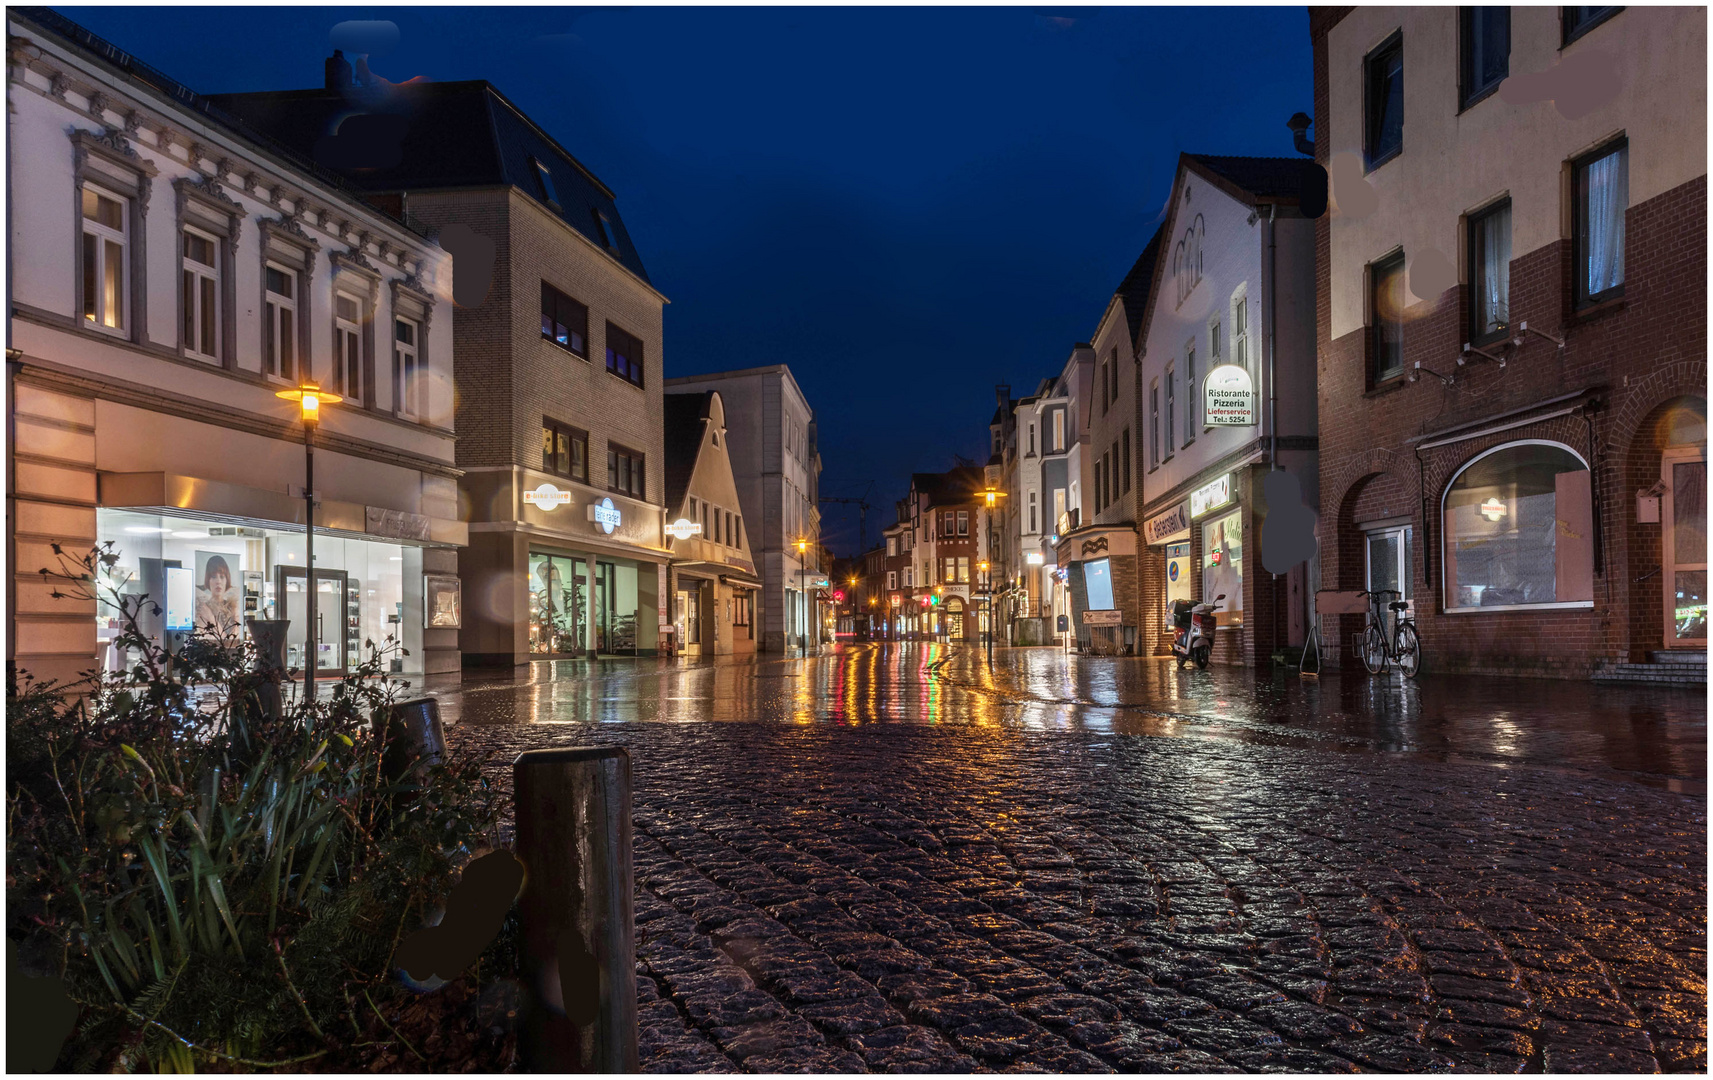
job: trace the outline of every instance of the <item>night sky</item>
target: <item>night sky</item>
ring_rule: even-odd
[[[343,20],[393,20],[401,32],[396,48],[370,56],[373,70],[390,81],[488,79],[610,186],[654,285],[667,296],[665,358],[668,377],[787,362],[818,413],[824,496],[869,496],[871,544],[915,471],[942,471],[963,457],[985,462],[995,383],[1009,383],[1018,397],[1061,368],[1074,342],[1089,339],[1111,295],[1160,220],[1178,152],[1293,156],[1287,117],[1312,108],[1311,53],[1304,8],[508,8],[331,6],[319,8],[123,7],[57,9],[150,64],[203,93],[319,87],[331,29]],[[857,548],[855,507],[824,506],[824,536],[841,555]]]

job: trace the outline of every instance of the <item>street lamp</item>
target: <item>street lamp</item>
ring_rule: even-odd
[[[300,418],[304,428],[306,458],[304,495],[306,507],[306,562],[307,608],[305,686],[305,701],[314,701],[318,648],[316,583],[313,564],[314,510],[313,477],[313,435],[319,421],[320,405],[343,401],[343,396],[321,389],[315,381],[305,381],[297,387],[276,392],[278,398],[300,402]]]
[[[983,584],[984,602],[987,613],[987,625],[986,640],[988,665],[992,666],[994,619],[991,584],[986,577],[989,564],[985,561],[981,564],[984,577]],[[986,537],[991,548],[993,538],[991,514],[999,499],[1008,497],[1008,493],[989,486],[983,492],[986,514]]]
[[[800,602],[802,606],[802,617],[801,624],[804,628],[804,632],[800,636],[800,646],[806,656],[807,650],[807,635],[806,630],[809,620],[806,587],[806,558],[807,540],[801,538],[795,541],[799,557],[800,569]]]

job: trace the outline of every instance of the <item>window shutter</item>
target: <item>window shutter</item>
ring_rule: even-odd
[[[1579,470],[1557,474],[1555,478],[1555,599],[1560,602],[1592,600],[1593,528],[1590,470]]]

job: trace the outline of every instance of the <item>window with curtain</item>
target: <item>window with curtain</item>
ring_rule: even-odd
[[[1565,446],[1543,442],[1525,442],[1503,446],[1470,461],[1454,479],[1443,498],[1443,520],[1445,602],[1447,609],[1486,609],[1592,600],[1592,511],[1590,475],[1583,461]]]
[[[271,263],[265,266],[265,319],[263,347],[263,366],[265,374],[289,381],[294,378],[295,344],[298,317],[296,299],[297,276],[295,272]]]
[[[543,470],[552,473],[582,482],[588,482],[587,461],[588,433],[545,417],[542,424],[543,434]]]
[[[1367,56],[1365,63],[1365,152],[1368,170],[1376,168],[1401,151],[1404,106],[1402,40],[1399,32]]]
[[[1575,167],[1576,213],[1577,300],[1580,305],[1621,297],[1625,278],[1625,216],[1628,206],[1627,141],[1621,141],[1577,162]]]
[[[88,323],[108,330],[123,331],[127,326],[127,283],[126,279],[129,203],[126,199],[86,185],[82,190],[82,242],[81,255],[83,316]]]
[[[1510,7],[1464,7],[1460,9],[1460,82],[1461,88],[1460,105],[1465,108],[1495,89],[1509,75],[1510,35]]]
[[[214,237],[195,229],[186,228],[182,235],[182,340],[187,353],[198,358],[218,361],[220,352],[217,338],[219,327],[219,269],[218,242]]]
[[[1474,342],[1482,343],[1504,337],[1508,332],[1509,263],[1511,258],[1511,203],[1506,200],[1469,218],[1470,333]]]
[[[1402,320],[1404,305],[1404,256],[1400,253],[1370,266],[1370,320],[1371,382],[1376,383],[1404,374],[1402,333]]]
[[[364,377],[362,346],[362,301],[351,295],[339,293],[335,300],[334,363],[333,389],[354,404],[361,405],[363,401]]]

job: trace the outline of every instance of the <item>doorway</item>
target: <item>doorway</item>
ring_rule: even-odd
[[[1408,602],[1413,600],[1412,577],[1412,526],[1400,526],[1374,530],[1365,534],[1367,570],[1366,587],[1369,591],[1392,590],[1398,594],[1395,599]],[[1382,625],[1381,630],[1389,640],[1394,632],[1396,616],[1385,608],[1382,614],[1392,621]],[[1413,607],[1408,613],[1413,615]]]
[[[314,572],[316,585],[317,647],[317,676],[343,677],[347,672],[351,651],[348,624],[354,626],[358,615],[355,596],[348,598],[348,573],[338,570],[316,568]],[[284,598],[283,617],[288,620],[286,635],[286,665],[288,669],[307,667],[308,609],[307,575],[304,567],[276,567],[278,595]]]
[[[1668,649],[1707,649],[1707,563],[1706,448],[1704,443],[1698,446],[1673,446],[1662,450],[1661,469],[1662,574],[1664,599],[1664,647]]]

